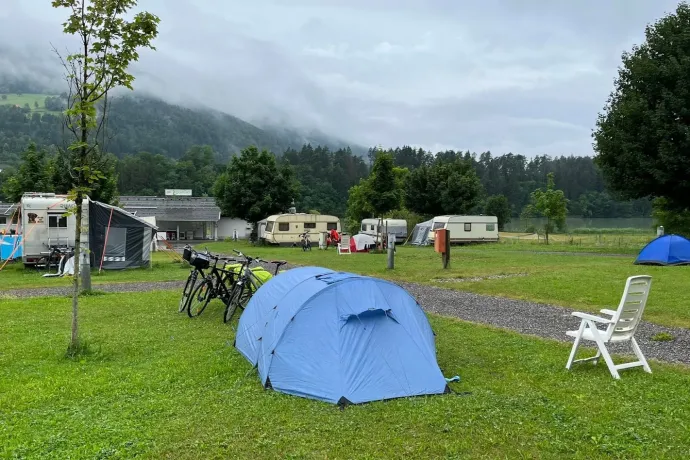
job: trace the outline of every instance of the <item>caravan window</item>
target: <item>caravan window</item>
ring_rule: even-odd
[[[289,223],[279,223],[279,231],[289,231]]]
[[[434,222],[432,229],[433,230],[435,230],[440,229],[445,227],[445,222]]]
[[[59,215],[49,215],[48,225],[49,223],[49,228],[67,228],[67,219],[65,216]]]
[[[469,232],[471,231],[471,223],[465,223],[464,226],[464,231]]]
[[[5,216],[0,216],[0,225],[5,225],[7,220]]]
[[[362,224],[361,227],[361,231],[364,232],[367,230],[366,226],[367,228],[366,224]]]
[[[327,230],[337,230],[338,223],[336,222],[331,222],[327,223]]]
[[[491,223],[490,224],[486,224],[486,231],[492,232],[495,231],[495,224]]]
[[[271,232],[273,231],[274,223],[275,222],[271,221],[266,223],[265,232]]]
[[[370,225],[370,231],[374,231],[374,225]]]
[[[311,223],[305,222],[304,224],[304,228],[307,229],[315,229],[316,227],[316,223]]]

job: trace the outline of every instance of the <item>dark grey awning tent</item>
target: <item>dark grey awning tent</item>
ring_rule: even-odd
[[[99,202],[89,200],[89,244],[91,251],[91,266],[106,269],[116,269],[135,268],[149,266],[151,259],[151,244],[154,238],[157,227],[120,208]]]
[[[428,236],[432,228],[433,223],[433,219],[424,222],[416,224],[414,228],[411,236],[406,243],[407,244],[422,246],[429,244]]]

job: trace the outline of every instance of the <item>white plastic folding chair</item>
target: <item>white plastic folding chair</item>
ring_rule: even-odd
[[[618,370],[642,366],[646,372],[651,373],[651,370],[634,337],[645,307],[651,286],[651,275],[630,276],[626,282],[625,289],[619,305],[616,311],[604,309],[600,312],[611,317],[609,319],[581,312],[573,312],[572,315],[581,319],[580,328],[575,331],[566,331],[567,335],[576,338],[565,369],[570,369],[574,362],[593,361],[595,365],[602,356],[612,376],[616,379],[620,378]],[[606,347],[608,343],[630,342],[633,351],[637,357],[638,361],[623,364],[615,365]],[[582,340],[595,341],[598,351],[594,357],[577,360],[574,359],[579,346]],[[607,325],[606,330],[598,329],[597,323]]]
[[[351,254],[350,247],[350,236],[348,235],[341,235],[341,239],[337,246],[338,252],[339,255],[344,254]]]

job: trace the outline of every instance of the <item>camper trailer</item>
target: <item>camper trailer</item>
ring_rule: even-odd
[[[400,219],[384,219],[371,218],[367,219],[362,219],[360,233],[365,234],[377,239],[379,234],[392,233],[396,235],[396,243],[403,243],[407,238],[407,221]]]
[[[68,199],[66,195],[57,195],[53,193],[25,193],[21,200],[21,217],[23,240],[23,264],[28,265],[35,265],[49,254],[53,248],[65,249],[74,248],[76,220],[75,214],[64,215],[76,205]]]
[[[339,218],[329,215],[323,215],[300,213],[287,213],[267,217],[263,235],[265,242],[269,244],[289,246],[300,243],[301,239],[299,235],[309,230],[312,243],[317,243],[319,233],[328,232],[334,229],[340,233],[341,230]]]
[[[157,226],[119,208],[91,200],[87,197],[83,202],[83,226],[82,241],[89,250],[91,265],[106,269],[120,269],[146,266],[150,264],[151,245]],[[67,253],[75,247],[76,216],[72,213],[65,215],[68,211],[73,211],[76,204],[65,195],[57,195],[50,193],[25,193],[21,201],[23,252],[22,258],[25,266],[43,265],[56,247]]]
[[[431,230],[428,234],[428,241],[433,244],[435,237],[435,231],[439,229],[446,229],[450,231],[450,242],[454,244],[478,242],[497,242],[499,239],[497,216],[475,216],[453,215],[451,216],[438,216],[434,217]]]

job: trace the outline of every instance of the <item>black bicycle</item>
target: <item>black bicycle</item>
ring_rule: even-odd
[[[234,284],[228,300],[224,314],[224,322],[229,323],[238,307],[244,309],[254,293],[270,278],[262,280],[256,273],[251,266],[252,263],[259,262],[274,264],[275,268],[273,275],[268,274],[271,277],[277,275],[280,267],[288,263],[285,261],[266,261],[259,258],[254,258],[247,256],[236,250],[232,251],[245,260],[239,270],[239,275]],[[255,267],[260,270],[264,267]]]
[[[183,289],[182,296],[179,303],[178,312],[181,313],[188,310],[189,303],[191,295],[197,285],[197,282],[205,279],[207,274],[203,271],[210,267],[210,262],[213,257],[207,249],[204,253],[200,253],[194,250],[190,245],[185,245],[182,256],[184,260],[188,262],[192,268]]]
[[[198,316],[203,312],[211,300],[218,298],[227,305],[231,297],[231,291],[236,281],[237,276],[234,270],[230,270],[218,267],[218,261],[228,262],[232,262],[236,260],[232,258],[223,258],[213,255],[209,257],[213,260],[213,265],[209,265],[210,271],[194,289],[189,297],[189,304],[187,310],[188,316],[191,318]]]

